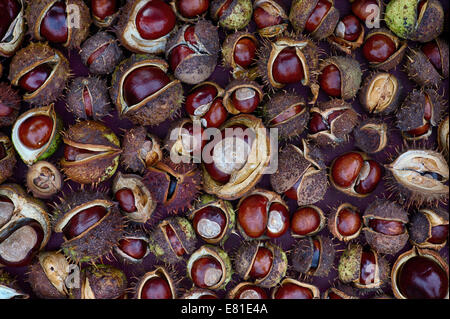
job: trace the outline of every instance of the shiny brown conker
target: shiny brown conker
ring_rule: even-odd
[[[254,61],[256,53],[256,44],[254,40],[248,37],[243,37],[236,43],[233,54],[234,62],[238,65],[245,69],[251,65]]]
[[[55,43],[65,43],[68,38],[68,30],[66,9],[66,5],[64,1],[56,1],[49,9],[44,16],[41,23],[40,28],[40,32],[43,37],[49,41]]]
[[[52,68],[46,64],[41,64],[25,74],[20,79],[18,83],[20,87],[29,93],[33,92],[40,88],[42,84],[44,84],[47,79],[50,75],[52,71]]]
[[[72,162],[74,161],[79,160],[85,157],[90,156],[96,152],[92,151],[77,148],[69,145],[65,145],[64,152],[64,157],[66,161],[70,161]]]
[[[294,234],[302,236],[305,236],[317,230],[320,225],[321,221],[321,217],[318,212],[314,209],[310,207],[300,207],[292,216],[291,225],[291,229]]]
[[[393,220],[371,219],[369,222],[368,226],[376,232],[391,236],[395,236],[404,233],[404,225],[402,222]]]
[[[235,299],[268,299],[268,296],[266,292],[261,287],[254,285],[245,285],[245,286],[240,289],[239,289],[234,298]]]
[[[192,92],[187,95],[185,104],[184,105],[186,111],[191,115],[196,115],[196,109],[201,106],[211,103],[218,94],[217,88],[213,85],[209,84],[205,84],[197,87]]]
[[[231,99],[234,107],[238,110],[243,113],[250,113],[254,111],[260,102],[260,98],[258,92],[250,88],[239,88],[233,92]]]
[[[208,234],[208,238],[216,238],[220,236],[223,232],[226,226],[226,221],[227,223],[226,217],[224,213],[220,208],[212,206],[208,206],[203,208],[195,214],[193,221],[193,226],[195,230],[200,236],[205,237],[206,234],[200,229],[202,229],[201,224],[204,223],[214,223],[219,226],[220,230],[217,234]]]
[[[401,267],[397,280],[400,291],[407,299],[444,299],[448,292],[448,276],[442,267],[432,259],[422,256],[414,256],[406,261]]]
[[[271,238],[276,238],[282,236],[286,232],[289,227],[290,223],[289,218],[289,211],[285,206],[277,202],[275,202],[270,205],[269,209],[268,218],[268,223],[266,233],[267,236]]]
[[[123,188],[121,189],[115,193],[115,198],[118,202],[121,209],[128,213],[132,213],[138,210],[136,208],[134,195],[131,189],[127,188]]]
[[[273,77],[276,82],[284,84],[300,82],[303,78],[303,73],[304,73],[302,64],[296,53],[296,49],[292,47],[286,47],[278,54],[273,63],[272,70]]]
[[[394,54],[396,50],[396,46],[393,40],[389,36],[382,34],[376,34],[369,37],[364,44],[362,48],[363,54],[367,61],[377,63],[381,63],[385,61]]]
[[[153,277],[146,281],[141,291],[141,299],[169,299],[173,298],[169,283],[165,279],[158,277]]]
[[[177,46],[171,50],[169,57],[169,64],[172,71],[175,71],[179,64],[189,56],[195,53],[195,52],[186,45],[179,45]]]
[[[259,247],[258,249],[255,257],[249,274],[251,278],[256,279],[260,279],[266,277],[270,270],[272,266],[273,260],[273,254],[271,250],[267,248],[263,247]]]
[[[197,16],[199,16],[203,14],[208,11],[209,5],[209,0],[176,0],[176,7],[178,11],[183,17],[188,18],[193,18]]]
[[[93,226],[105,216],[108,212],[106,208],[102,206],[97,205],[83,210],[79,212],[71,218],[63,230],[65,237],[69,240],[76,237],[84,232]]]
[[[351,236],[355,234],[360,230],[362,223],[360,213],[349,208],[344,208],[338,212],[337,222],[336,226],[339,233],[343,236]]]
[[[223,274],[222,270],[221,265],[217,259],[211,256],[206,256],[198,259],[193,263],[191,270],[191,276],[193,281],[195,285],[201,288],[207,288],[216,285],[220,281]]]
[[[49,140],[52,134],[53,126],[53,120],[49,116],[43,115],[36,115],[28,118],[20,124],[18,132],[19,138],[22,143],[27,147],[33,149],[38,149],[45,145]]]
[[[167,237],[173,250],[176,254],[178,256],[182,256],[187,253],[186,252],[182,244],[170,224],[168,224],[164,226],[164,227]]]
[[[341,19],[341,21],[345,27],[344,39],[348,41],[355,41],[360,35],[363,29],[363,28],[359,20],[353,15],[348,15]]]
[[[446,225],[441,225],[435,226],[431,228],[431,238],[428,239],[428,242],[439,245],[439,244],[443,244],[448,239],[449,231],[449,226],[448,224]]]
[[[340,71],[334,64],[330,64],[324,68],[321,73],[319,77],[320,86],[323,91],[330,96],[337,97],[341,97],[341,78]]]
[[[116,0],[91,0],[91,7],[93,15],[98,18],[102,20],[103,20],[108,17],[113,15],[118,11],[117,2]]]
[[[439,47],[435,41],[433,41],[423,45],[421,48],[422,52],[426,55],[429,60],[433,65],[436,69],[437,71],[442,72],[442,63],[440,51]]]
[[[264,196],[258,194],[249,196],[242,201],[239,207],[238,212],[238,221],[240,225],[243,229],[245,233],[249,236],[253,238],[257,238],[263,235],[266,230],[266,227],[268,219],[267,207],[268,199]]]
[[[322,21],[330,9],[332,5],[332,3],[326,0],[319,0],[307,20],[305,26],[305,30],[311,33],[315,31]]]
[[[133,258],[138,260],[143,258],[145,255],[147,251],[147,244],[144,240],[133,238],[125,238],[120,240],[118,244],[118,248],[123,252]]]
[[[382,174],[382,170],[380,164],[373,160],[368,160],[364,162],[364,164],[369,166],[369,171],[367,176],[363,178],[362,177],[356,185],[355,184],[355,189],[357,193],[362,194],[367,194],[373,192],[376,187],[381,179]]]
[[[137,104],[146,98],[159,90],[165,86],[170,83],[170,79],[163,70],[157,67],[153,66],[145,66],[136,69],[131,72],[125,79],[123,86],[124,94],[124,98],[128,105],[133,105]]]
[[[368,9],[371,9],[367,7],[370,5],[379,7],[378,6],[378,4],[376,0],[357,0],[355,1],[354,1],[351,8],[353,13],[362,21],[366,21],[369,16],[372,12],[373,11]]]
[[[151,0],[143,7],[139,11],[136,16],[136,26],[139,33],[143,39],[148,40],[154,40],[162,37],[169,33],[175,27],[176,21],[176,17],[172,9],[168,4],[161,0]]]
[[[335,161],[331,169],[331,174],[334,181],[338,186],[343,187],[347,187],[351,186],[354,181],[358,176],[364,164],[363,157],[359,153],[351,152],[338,157]]]
[[[203,117],[206,123],[205,127],[212,127],[217,128],[221,126],[226,120],[228,116],[228,112],[224,106],[223,103],[223,98],[217,98],[211,105],[209,110],[207,111]]]
[[[282,17],[279,15],[272,15],[265,10],[261,7],[257,7],[253,12],[253,20],[254,20],[256,24],[258,29],[262,29],[268,27],[278,25],[282,22]]]
[[[283,285],[279,287],[275,294],[275,299],[313,299],[313,294],[311,290],[305,287],[300,286],[293,283],[284,283]]]

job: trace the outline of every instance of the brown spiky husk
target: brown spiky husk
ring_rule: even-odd
[[[255,281],[256,284],[264,288],[271,288],[276,286],[286,274],[288,261],[285,252],[280,247],[268,242],[253,241],[249,242],[245,242],[240,246],[236,252],[234,260],[234,268],[238,275],[245,280],[247,280],[248,273],[253,265],[254,259],[259,247],[265,247],[272,251],[273,254],[272,259],[272,266],[268,274],[264,277]]]
[[[403,132],[411,130],[422,126],[424,118],[426,99],[427,95],[432,106],[432,116],[429,123],[433,126],[438,125],[447,108],[446,101],[433,89],[428,88],[421,90],[414,90],[410,92],[396,113],[397,127]]]
[[[297,192],[298,198],[297,205],[306,205],[313,204],[321,200],[324,196],[328,187],[326,168],[323,155],[319,149],[313,146],[309,146],[309,153],[307,159],[296,146],[289,144],[279,153],[278,166],[278,171],[270,176],[270,182],[273,188],[277,193],[281,194],[285,192],[295,185],[297,181],[302,180],[301,184],[302,192]],[[315,167],[315,163],[319,165],[313,174],[306,174],[308,168]],[[310,159],[314,160],[313,164]]]
[[[381,152],[385,148],[388,143],[390,137],[390,133],[389,129],[386,124],[382,119],[372,118],[367,118],[360,123],[353,131],[354,141],[355,139],[355,145],[364,152],[369,154]],[[367,125],[374,125],[378,127],[385,127],[385,130],[372,128],[368,129],[363,129]]]
[[[355,59],[351,57],[345,56],[333,56],[328,58],[321,62],[320,69],[321,71],[327,66],[332,64],[339,69],[341,80],[341,99],[346,100],[353,99],[356,95],[360,87],[362,79],[362,71],[359,62]]]
[[[70,291],[70,299],[86,299],[92,296],[85,296],[82,291],[84,290],[90,289],[95,299],[117,299],[122,297],[126,292],[128,281],[123,271],[110,265],[94,264],[82,269],[82,273],[80,275],[82,289],[76,288]],[[86,289],[86,281],[89,281],[89,287]]]
[[[432,226],[430,219],[427,218],[426,215],[418,210],[414,210],[410,215],[409,232],[410,238],[412,243],[416,245],[421,245],[426,244],[427,248],[439,248],[443,245],[436,245],[429,243],[430,244],[425,243],[431,238],[431,234]],[[434,208],[429,208],[444,221],[444,224],[449,222],[449,212],[439,207]]]
[[[0,159],[0,184],[2,183],[14,174],[14,170],[17,161],[16,157],[16,153],[14,148],[9,137],[0,132],[0,146],[3,147],[5,152],[4,157]]]
[[[359,100],[361,104],[368,113],[375,114],[386,115],[391,113],[396,110],[400,103],[400,99],[402,91],[402,86],[401,82],[397,80],[397,89],[389,104],[381,111],[376,113],[374,112],[370,112],[369,108],[367,107],[368,103],[369,96],[369,90],[372,83],[380,74],[385,72],[373,72],[365,78],[362,84],[361,88],[359,92]],[[394,74],[389,75],[396,78]]]
[[[303,32],[307,21],[310,16],[313,12],[319,0],[294,0],[291,5],[291,7],[289,15],[289,19],[294,29],[298,32]],[[339,20],[339,11],[335,8],[334,4],[334,0],[330,0],[332,6],[331,6],[326,15],[322,20],[319,25],[311,34],[312,37],[317,40],[325,39],[332,34]]]
[[[147,130],[142,126],[137,126],[125,131],[123,138],[123,144],[122,153],[120,158],[120,162],[123,168],[130,171],[141,174],[145,172],[147,165],[144,160],[141,156],[141,150],[144,149],[144,142],[151,140],[147,136]],[[152,136],[151,142],[158,143],[157,149],[159,150],[159,141],[156,137]],[[154,154],[159,157],[155,158],[156,163],[159,159],[159,158],[163,154]]]
[[[156,209],[157,215],[164,215],[168,213],[176,213],[190,207],[192,203],[196,198],[200,191],[202,180],[202,176],[200,171],[196,165],[192,163],[185,163],[181,162],[177,164],[173,162],[169,157],[165,157],[153,167],[149,167],[143,181],[151,192],[158,204]],[[173,175],[177,180],[177,185],[173,195],[169,201],[167,201],[167,195],[169,190],[170,182],[169,174]]]
[[[379,253],[393,255],[400,251],[406,244],[409,238],[409,234],[406,228],[402,234],[394,236],[391,236],[376,232],[369,227],[368,222],[373,218],[384,220],[388,220],[402,222],[405,226],[408,222],[408,214],[401,206],[394,202],[380,199],[377,199],[370,204],[364,212],[363,219],[366,227],[363,230],[367,243]]]
[[[426,8],[424,13],[420,21],[416,24],[414,28],[408,36],[409,39],[413,41],[428,42],[438,37],[442,33],[444,25],[444,10],[439,0],[428,0]]]
[[[66,256],[76,263],[85,262],[93,262],[110,253],[114,247],[122,237],[125,224],[124,220],[116,203],[108,209],[110,209],[109,214],[96,226],[84,234],[70,240],[66,240],[61,245],[62,250]],[[54,226],[63,218],[65,214],[69,212],[76,207],[98,199],[105,200],[109,200],[108,196],[104,193],[99,191],[92,191],[80,190],[70,192],[66,197],[61,199],[60,203],[56,205],[52,215],[52,223]]]
[[[335,250],[331,238],[324,236],[319,236],[315,237],[307,237],[300,239],[295,243],[291,256],[292,264],[294,269],[299,272],[308,275],[308,274],[319,277],[327,277],[334,264]],[[318,266],[315,270],[311,269],[314,253],[314,248],[313,239],[319,240],[321,245],[320,258]]]
[[[28,274],[28,282],[34,292],[38,298],[45,299],[64,299],[68,297],[59,291],[55,287],[48,278],[42,267],[38,258],[35,258],[33,263],[29,265]]]
[[[422,51],[420,49],[416,49],[410,48],[406,59],[405,68],[409,78],[416,82],[419,85],[425,87],[439,87],[442,81],[442,77]]]
[[[196,41],[195,45],[186,41],[185,38],[185,32],[188,26],[189,25],[184,26],[170,36],[167,42],[165,51],[166,59],[168,59],[173,49],[180,45],[188,46],[194,53],[182,60],[178,65],[174,71],[174,76],[184,83],[193,84],[197,84],[207,79],[213,72],[216,66],[220,45],[217,27],[210,22],[202,19],[197,22],[194,26],[194,36]]]
[[[184,256],[179,256],[175,253],[169,240],[160,223],[160,224],[156,226],[149,236],[149,245],[150,249],[155,256],[163,262],[171,265],[184,261]],[[192,227],[185,227],[191,223],[185,218],[176,216],[167,218],[162,223],[165,225],[170,225],[183,247],[187,255],[191,255],[195,250],[197,243],[195,232]]]
[[[292,138],[302,134],[307,126],[310,116],[309,109],[306,105],[304,99],[299,95],[293,92],[287,92],[280,92],[269,98],[269,101],[264,106],[265,125],[269,128],[273,127],[278,128],[280,138],[285,139]],[[295,116],[290,118],[282,123],[272,126],[268,125],[270,121],[293,105],[299,104],[299,103],[303,104],[303,110]]]
[[[125,114],[120,114],[120,116],[127,118],[135,124],[146,125],[157,125],[168,119],[176,116],[178,111],[181,107],[184,98],[183,93],[183,88],[179,80],[174,80],[165,87],[154,93],[152,98],[148,100],[146,104],[134,110],[126,112]],[[112,76],[110,94],[113,103],[119,108],[118,104],[121,103],[120,97],[123,88],[121,86],[122,79],[130,68],[149,59],[153,60],[156,59],[161,60],[151,55],[135,54],[129,58],[121,62],[116,68]],[[166,63],[162,59],[164,65]]]
[[[86,119],[90,118],[86,113],[86,107],[83,96],[85,88],[89,93],[92,106],[92,117],[94,120],[98,120],[109,114],[111,110],[111,106],[106,81],[98,77],[78,77],[73,80],[68,89],[68,93],[66,97],[67,109],[80,119]]]
[[[10,126],[14,123],[17,118],[19,112],[21,99],[17,91],[11,87],[12,86],[5,82],[0,82],[0,106],[11,108],[13,110],[10,115],[4,116],[0,116],[0,127]],[[1,78],[1,73],[0,76]]]
[[[80,47],[81,43],[85,40],[89,33],[89,28],[92,21],[89,8],[87,6],[82,0],[65,0],[66,11],[73,12],[77,8],[73,18],[77,20],[78,25],[76,26],[68,20],[67,25],[69,38],[67,43],[63,44],[70,49],[75,49]],[[53,2],[57,2],[54,0],[43,0],[37,1],[31,0],[27,0],[27,9],[25,12],[25,16],[28,26],[29,33],[34,40],[42,41],[46,40],[39,32],[42,21],[42,19],[46,13],[46,8]],[[72,7],[71,11],[67,9],[68,5]]]
[[[88,66],[90,73],[95,74],[109,74],[113,72],[118,63],[123,59],[123,50],[119,47],[117,39],[111,34],[103,31],[101,31],[90,37],[82,44],[80,52],[80,56],[82,61],[84,65]],[[108,44],[107,48],[103,51],[101,55],[94,60],[90,65],[87,65],[88,60],[93,53],[104,45]]]
[[[22,96],[24,101],[34,105],[47,105],[61,97],[62,94],[65,88],[71,72],[68,60],[58,51],[43,43],[36,43],[32,42],[26,47],[18,51],[13,58],[10,65],[9,79],[13,85],[18,85],[19,80],[22,75],[23,70],[35,65],[39,64],[40,61],[53,57],[57,55],[59,57],[60,61],[51,79],[49,79],[44,83],[45,87],[41,87],[29,97],[29,93]]]

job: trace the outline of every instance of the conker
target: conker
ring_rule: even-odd
[[[313,235],[319,232],[323,228],[325,221],[325,217],[321,209],[312,205],[308,206],[301,207],[292,215],[291,224],[291,230],[293,236],[308,236]]]
[[[146,3],[139,11],[136,16],[136,26],[139,33],[141,37],[147,40],[154,40],[159,38],[169,33],[174,27],[176,23],[176,18],[174,13],[171,7],[163,1],[159,0],[153,0]]]
[[[319,299],[320,295],[319,289],[315,286],[298,281],[290,278],[287,278],[282,281],[281,285],[272,291],[272,299]]]
[[[175,4],[178,12],[182,17],[191,19],[197,17],[197,16],[201,16],[206,13],[209,7],[210,0],[175,0]]]
[[[296,49],[292,47],[286,47],[277,55],[273,63],[272,70],[273,78],[277,83],[286,84],[299,82],[303,79],[304,73],[302,65],[300,60],[297,55]]]
[[[254,40],[248,37],[244,37],[236,42],[233,54],[234,62],[238,65],[243,68],[248,68],[254,61],[256,54],[256,44]]]
[[[330,231],[338,240],[347,241],[358,237],[363,226],[363,222],[361,214],[357,208],[347,203],[344,203],[334,210],[328,219],[328,227]]]
[[[52,134],[54,124],[52,119],[48,116],[44,115],[38,115],[27,118],[19,127],[18,132],[20,140],[25,146],[35,150],[40,148],[45,145],[49,141]]]

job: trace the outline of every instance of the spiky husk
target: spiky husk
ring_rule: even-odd
[[[43,43],[30,43],[27,47],[23,48],[17,52],[11,61],[9,75],[9,79],[13,85],[18,86],[19,79],[24,75],[23,71],[35,66],[40,65],[40,61],[49,60],[55,60],[57,64],[52,74],[40,88],[33,92],[24,94],[23,99],[24,101],[34,105],[47,105],[61,97],[62,94],[65,88],[71,72],[68,60],[58,51]]]
[[[319,74],[319,47],[311,40],[308,37],[301,34],[290,33],[285,33],[277,38],[274,42],[265,39],[262,43],[257,55],[257,70],[258,76],[262,78],[264,84],[269,88],[273,90],[278,89],[273,84],[274,79],[270,79],[269,70],[272,66],[273,61],[269,64],[273,47],[280,41],[291,41],[292,43],[305,41],[307,43],[301,50],[301,51],[305,58],[305,62],[308,67],[309,82],[307,85],[311,90],[313,97],[310,103],[315,103],[319,92],[318,76]]]
[[[207,20],[199,20],[194,26],[194,35],[196,43],[194,45],[185,40],[185,32],[189,25],[184,26],[174,33],[169,38],[167,42],[165,51],[166,59],[168,59],[173,49],[174,49],[179,45],[187,45],[194,53],[182,60],[173,72],[176,78],[185,83],[192,84],[197,84],[207,79],[213,72],[216,66],[220,45],[217,27]]]
[[[28,274],[28,282],[34,292],[38,298],[45,299],[64,299],[68,297],[68,296],[60,292],[52,283],[49,279],[44,270],[40,262],[39,258],[35,258],[34,262],[29,265]]]
[[[376,107],[371,111],[369,107],[370,91],[371,87],[380,75],[384,74],[384,72],[373,72],[365,78],[362,84],[361,88],[359,92],[359,100],[364,109],[371,114],[380,115],[386,115],[391,113],[396,110],[400,103],[400,99],[402,91],[402,85],[401,83],[394,74],[389,74],[389,77],[394,78],[397,85],[397,90],[391,98],[390,102],[381,109]]]
[[[442,34],[444,22],[444,10],[439,0],[428,0],[426,3],[425,10],[422,15],[419,15],[418,8],[418,1],[414,0],[395,0],[389,2],[386,7],[385,16],[385,20],[387,25],[394,33],[400,37],[414,41],[425,42],[430,41]]]
[[[210,5],[210,14],[213,20],[217,21],[220,26],[226,29],[233,30],[239,30],[244,28],[248,25],[251,20],[253,11],[253,6],[251,0],[232,0],[228,7],[224,11],[220,18],[218,17],[217,12],[222,6],[227,1],[223,0],[213,0]]]
[[[307,126],[310,116],[309,109],[306,105],[304,99],[299,95],[293,92],[280,92],[269,98],[269,100],[263,107],[266,128],[278,128],[278,133],[280,138],[285,139],[293,138],[302,134]],[[270,121],[292,106],[298,104],[303,104],[303,110],[296,115],[281,123],[270,126]]]
[[[81,288],[75,288],[70,291],[70,299],[117,299],[122,297],[126,291],[128,282],[126,276],[121,270],[110,265],[94,264],[82,269],[81,278]]]
[[[180,217],[169,217],[159,224],[155,228],[149,235],[149,247],[151,252],[159,259],[165,263],[170,264],[175,264],[184,260],[184,256],[179,256],[174,252],[170,242],[163,228],[163,225],[170,225],[182,246],[186,252],[186,255],[190,255],[196,249],[197,240],[195,232],[191,224],[186,218]]]
[[[109,74],[113,72],[118,63],[123,59],[123,53],[122,49],[118,46],[117,39],[113,35],[103,31],[100,31],[86,40],[82,45],[79,53],[82,61],[89,69],[90,73],[95,74]],[[88,66],[88,61],[92,54],[101,47],[106,44],[108,45],[101,55],[94,60]]]
[[[424,119],[426,100],[427,96],[432,107],[432,113],[430,121],[431,126],[437,126],[446,110],[447,106],[446,101],[434,89],[428,88],[421,90],[414,90],[409,93],[396,113],[397,126],[402,132],[407,133],[407,131],[420,127],[424,124]]]
[[[300,190],[297,193],[298,198],[297,205],[306,205],[313,204],[321,200],[324,196],[328,187],[328,183],[323,154],[318,148],[311,146],[307,146],[308,150],[308,154],[302,153],[299,147],[289,144],[279,153],[278,166],[278,171],[270,176],[270,182],[273,188],[277,193],[281,194],[285,192],[295,185],[297,181],[302,180],[299,186]],[[315,171],[307,171],[313,169]]]
[[[65,240],[61,245],[62,250],[68,258],[76,263],[93,262],[100,259],[110,253],[114,247],[123,236],[125,221],[119,210],[118,206],[114,203],[109,209],[109,214],[103,218],[99,224],[92,228],[81,236],[76,237],[70,240]],[[77,207],[96,200],[100,200],[111,201],[105,193],[98,191],[79,190],[71,192],[61,199],[60,203],[55,206],[52,217],[53,228],[63,219],[65,215]]]
[[[144,183],[152,193],[158,204],[156,209],[157,215],[165,215],[168,213],[176,213],[191,207],[192,202],[195,200],[200,191],[202,180],[201,172],[195,164],[191,163],[185,163],[181,162],[177,164],[172,161],[170,157],[165,157],[153,167],[148,168],[146,175],[144,177]],[[169,174],[173,176],[177,179],[177,184],[172,196],[168,201],[167,198],[171,182]]]
[[[320,0],[294,0],[291,5],[289,16],[289,20],[296,31],[300,33],[304,31],[306,22],[314,10],[319,1]],[[325,39],[333,33],[337,24],[339,20],[339,11],[335,8],[334,4],[334,0],[331,0],[331,7],[321,21],[319,25],[311,34],[314,39],[319,40]]]
[[[294,245],[291,257],[293,268],[297,271],[306,275],[310,275],[320,277],[327,277],[334,264],[335,250],[331,238],[323,236],[318,236],[316,237],[306,237],[298,240]],[[319,263],[316,269],[311,269],[314,253],[314,248],[313,239],[320,241],[320,256]]]
[[[367,118],[360,123],[353,131],[354,141],[355,139],[355,145],[364,152],[369,154],[381,152],[385,148],[390,137],[390,132],[387,125],[383,120],[375,118]]]
[[[96,184],[105,181],[113,176],[119,164],[119,157],[121,152],[119,139],[111,129],[107,127],[102,123],[90,120],[78,122],[70,127],[63,134],[63,138],[66,144],[73,143],[77,145],[88,145],[91,147],[101,146],[99,147],[109,147],[107,152],[103,149],[103,155],[92,159],[88,159],[80,161],[68,161],[63,157],[61,160],[61,167],[66,176],[70,179],[81,184]]]
[[[431,63],[425,54],[420,49],[416,49],[410,48],[408,54],[405,65],[405,69],[407,73],[409,78],[411,79],[419,85],[423,87],[434,87],[436,88],[440,86],[443,79],[442,77],[436,69]]]
[[[92,118],[98,120],[109,114],[111,110],[111,106],[106,81],[98,77],[76,77],[71,83],[68,89],[68,93],[66,97],[67,109],[80,119],[86,119],[91,118],[90,116],[86,114],[86,107],[84,97],[84,90],[87,90],[92,108]]]
[[[328,65],[332,64],[338,69],[340,73],[341,83],[341,99],[346,100],[353,99],[356,95],[360,87],[362,79],[362,71],[359,62],[355,59],[351,57],[343,56],[333,56],[328,58],[321,62],[320,70],[322,70]]]
[[[286,274],[288,263],[286,253],[278,246],[269,242],[253,241],[249,242],[245,242],[240,246],[235,255],[234,262],[234,268],[241,278],[245,280],[249,279],[249,273],[254,262],[255,257],[259,247],[265,247],[272,251],[272,266],[268,274],[263,278],[255,280],[255,284],[265,288],[271,288],[276,286]]]
[[[18,116],[19,112],[21,99],[17,91],[11,87],[12,86],[7,83],[3,81],[0,85],[0,106],[5,107],[12,109],[12,111],[9,115],[5,116],[0,116],[0,127],[9,126],[13,124]],[[0,76],[1,78],[1,73]]]
[[[9,137],[0,132],[0,147],[4,147],[3,148],[5,152],[4,157],[0,159],[0,184],[2,183],[14,174],[14,169],[17,161],[16,157],[16,153],[12,144]]]
[[[369,221],[374,218],[382,220],[397,221],[403,223],[405,226],[408,222],[408,214],[401,206],[394,202],[379,199],[372,202],[365,211],[363,217],[364,223],[366,227],[363,230],[367,243],[379,253],[393,255],[400,251],[406,244],[409,238],[408,230],[405,229],[403,233],[399,235],[391,236],[376,232],[369,227]]]
[[[162,157],[162,153],[160,147],[160,143],[159,139],[152,135],[148,137],[147,130],[141,126],[137,126],[126,131],[123,137],[123,150],[120,158],[120,162],[123,168],[136,173],[143,174],[147,167],[147,158],[143,158],[141,150],[145,149],[145,143],[151,141],[152,145],[151,163],[156,164]]]
[[[140,102],[141,106],[136,109],[120,114],[120,116],[128,119],[135,124],[146,125],[157,125],[168,119],[176,116],[178,111],[181,107],[184,98],[183,93],[183,88],[179,80],[174,80],[163,88],[146,98],[147,103]],[[148,60],[159,60],[163,65],[167,66],[165,61],[150,55],[138,55],[134,54],[129,58],[122,61],[116,68],[112,76],[110,92],[111,98],[113,102],[119,110],[124,109],[122,104],[126,102],[122,98],[122,82],[123,78],[131,68]]]
[[[308,138],[313,141],[319,146],[325,146],[330,145],[335,146],[348,141],[349,135],[357,124],[359,119],[358,113],[354,110],[350,104],[340,99],[332,99],[325,102],[320,102],[315,108],[322,113],[334,108],[347,108],[347,110],[333,120],[328,131],[320,132],[313,134],[308,134]],[[314,112],[314,109],[310,110]]]
[[[432,237],[432,229],[435,225],[432,224],[432,220],[424,213],[422,209],[420,210],[415,210],[410,214],[409,233],[411,242],[415,245],[422,248],[428,248],[437,250],[445,246],[447,242],[447,239],[441,244],[430,243],[428,240]],[[448,225],[449,221],[449,215],[448,211],[438,207],[434,208],[430,208],[426,209],[432,211],[441,221],[443,225]]]
[[[75,49],[80,47],[81,43],[85,40],[89,33],[89,28],[92,21],[89,8],[87,6],[82,0],[65,0],[66,8],[66,13],[71,14],[71,16],[67,16],[68,40],[62,45],[71,49]],[[25,17],[28,25],[29,33],[34,40],[43,41],[47,39],[41,35],[40,30],[42,20],[49,8],[48,5],[52,6],[55,0],[43,0],[37,1],[31,0],[27,0],[28,5],[25,13]],[[73,19],[78,23],[71,23],[71,19]]]

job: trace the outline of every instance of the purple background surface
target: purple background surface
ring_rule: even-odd
[[[361,212],[377,197],[389,197],[390,193],[386,190],[384,181],[382,181],[374,192],[366,198],[361,199],[345,195],[330,186],[323,200],[316,204],[328,215],[333,209],[343,202],[347,202],[359,208]],[[138,277],[148,271],[152,271],[156,261],[150,253],[140,265],[124,265],[114,260],[110,262],[105,258],[104,263],[111,263],[125,271],[129,280],[129,286],[135,283]],[[388,145],[383,151],[373,155],[372,158],[383,164],[388,163],[390,158],[403,143],[399,131],[395,129],[393,117],[385,118],[390,125],[391,135]],[[124,130],[131,128],[133,124],[126,120],[120,120],[115,109],[110,117],[106,117],[103,122],[112,129],[121,137]],[[90,73],[82,63],[76,51],[67,52],[65,49],[57,47],[69,58],[72,70],[75,76],[86,76]],[[323,148],[327,166],[337,156],[346,152],[356,149],[353,143],[353,136],[349,142],[335,148]],[[224,88],[231,78],[229,70],[222,67],[220,59],[218,65],[209,80],[215,81]],[[327,278],[306,278],[307,281],[317,285],[322,293],[326,290],[337,277],[336,271],[332,270]],[[403,86],[403,97],[415,87],[414,83],[409,80],[400,65],[392,72],[398,77]],[[63,119],[65,128],[75,122],[73,115],[66,110],[65,103],[62,99],[56,103],[56,111]],[[27,267],[5,269],[11,273],[17,276],[20,286],[33,296],[25,275]],[[8,181],[24,185],[27,166],[18,159],[18,163],[13,176]],[[288,232],[281,237],[272,241],[283,247],[286,251],[291,249],[295,242]],[[224,245],[225,250],[232,255],[236,248],[240,246],[241,239],[233,234]],[[192,282],[186,277],[184,265],[178,265],[176,268],[181,279],[180,288],[188,289],[192,287]],[[46,248],[48,250],[58,250],[63,240],[61,234],[53,234]],[[167,122],[155,127],[149,128],[149,132],[153,133],[161,138],[165,137],[169,123]],[[341,17],[350,13],[350,3],[346,0],[337,0],[335,5],[339,9]],[[360,50],[356,50],[355,57],[360,62],[364,73],[364,77],[371,72]],[[217,291],[218,295],[224,296],[227,291],[242,280],[235,274],[227,287],[226,291]],[[429,148],[437,147],[435,127],[432,135],[423,145]],[[335,262],[335,267],[346,244],[334,240],[337,252]],[[308,89],[292,85],[285,88],[294,90],[308,98],[309,94]],[[351,104],[362,117],[367,116],[356,98]],[[257,187],[270,189],[269,176],[264,176]],[[58,151],[48,160],[57,163],[62,156],[63,147],[59,147]],[[446,79],[440,90],[448,101],[448,79]],[[69,185],[76,189],[80,186],[72,182],[66,182],[63,191],[68,191]],[[319,44],[328,54],[332,54],[327,43],[323,41]],[[292,213],[297,207],[296,202],[286,199]],[[401,253],[411,248],[408,243],[398,255],[386,257],[392,261]],[[3,59],[2,64],[6,67],[2,80],[6,80],[8,60]],[[321,92],[318,101],[328,101],[328,96]],[[449,1],[441,0],[446,12],[449,8]],[[448,245],[440,251],[448,259]],[[306,133],[291,142],[298,145],[301,138],[305,137]],[[10,136],[10,128],[2,128],[1,131]],[[251,32],[256,29],[253,21],[248,28]],[[288,271],[288,275],[298,278],[298,273]],[[283,0],[284,5],[289,8],[291,0]],[[112,179],[100,185],[110,187]],[[325,235],[330,235],[326,227],[320,234]],[[224,39],[225,35],[224,31],[220,29],[220,39]],[[364,243],[364,238],[362,234],[357,240]],[[46,202],[50,204],[57,200],[56,197]],[[30,107],[24,104],[21,113]],[[185,86],[185,93],[189,90],[190,86]],[[92,27],[92,34],[96,32],[96,28]],[[199,248],[204,242],[198,241]],[[24,45],[30,40],[26,38]],[[47,211],[52,212],[49,205]],[[152,222],[157,223],[161,218]],[[389,287],[385,292],[390,293]],[[417,44],[410,43],[411,47]],[[128,57],[131,52],[126,52]]]

